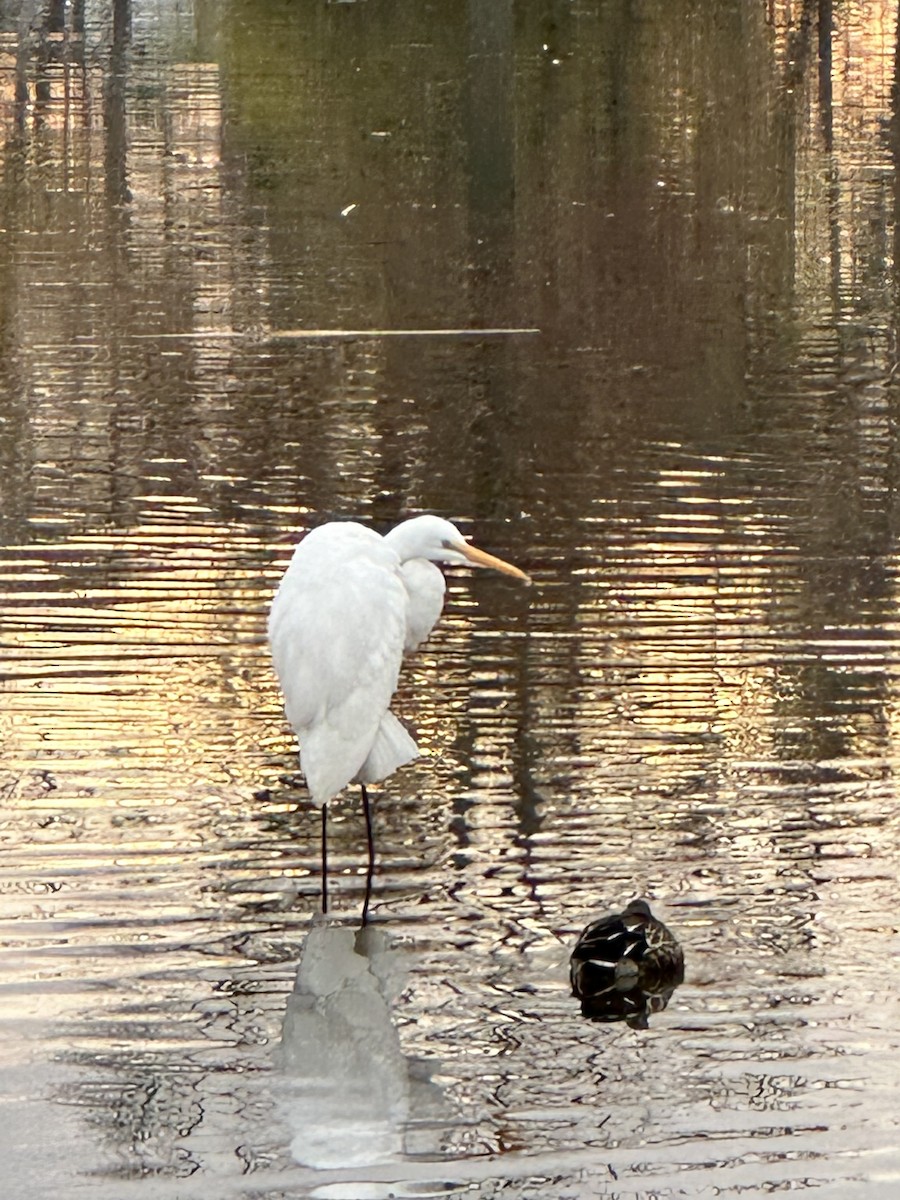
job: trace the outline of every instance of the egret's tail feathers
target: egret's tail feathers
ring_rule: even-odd
[[[349,738],[346,724],[322,722],[314,729],[304,732],[299,739],[300,763],[312,800],[320,806],[330,800],[352,781],[374,783],[384,779],[399,767],[420,756],[416,743],[396,717],[388,710],[380,719],[373,741],[371,726],[359,728],[356,739]],[[362,758],[362,766],[353,769]]]
[[[415,741],[394,714],[388,711],[382,717],[374,743],[365,761],[356,776],[357,781],[364,783],[373,783],[383,780],[400,767],[419,757],[419,751]]]

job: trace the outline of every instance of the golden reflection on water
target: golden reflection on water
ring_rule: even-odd
[[[60,786],[88,777],[79,790],[79,804],[109,804],[102,768],[107,755],[114,757],[116,776],[139,772],[131,787],[161,803],[175,778],[202,785],[235,781],[235,772],[210,762],[210,743],[222,740],[221,722],[224,712],[271,718],[278,712],[263,648],[260,612],[274,573],[262,574],[260,566],[268,551],[234,526],[170,526],[59,541],[50,554],[36,546],[20,547],[5,564],[6,769],[25,770],[35,758]],[[24,584],[21,566],[29,568],[30,578]]]

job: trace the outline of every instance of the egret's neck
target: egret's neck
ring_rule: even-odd
[[[384,540],[398,556],[402,563],[413,558],[423,557],[421,544],[422,540],[420,531],[415,518],[402,522],[393,528],[384,536]]]

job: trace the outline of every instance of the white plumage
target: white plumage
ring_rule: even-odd
[[[435,561],[488,566],[527,580],[522,571],[469,545],[452,523],[433,516],[421,516],[399,524],[384,537],[355,522],[331,522],[310,531],[297,547],[272,603],[268,629],[273,660],[284,696],[286,715],[299,740],[301,766],[313,801],[322,807],[351,781],[378,782],[419,755],[416,743],[389,709],[396,688],[404,652],[413,650],[429,635],[441,612],[446,586]]]

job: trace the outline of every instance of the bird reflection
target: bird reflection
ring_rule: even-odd
[[[670,930],[655,917],[644,900],[634,900],[620,913],[605,916],[589,925],[580,936],[570,958],[570,976],[573,995],[580,999],[582,1015],[591,1020],[602,1022],[626,1021],[631,1028],[647,1029],[649,1016],[664,1009],[676,988],[684,979],[684,961],[682,948]]]
[[[291,1154],[299,1164],[321,1169],[367,1166],[392,1160],[411,1150],[426,1152],[433,1147],[409,1144],[412,1135],[425,1144],[444,1113],[443,1093],[420,1063],[403,1053],[392,1009],[405,982],[404,955],[392,948],[385,929],[368,923],[358,929],[330,925],[320,916],[312,925],[302,952],[293,992],[287,1003],[281,1047],[281,1065],[288,1084],[284,1112],[292,1132]]]

